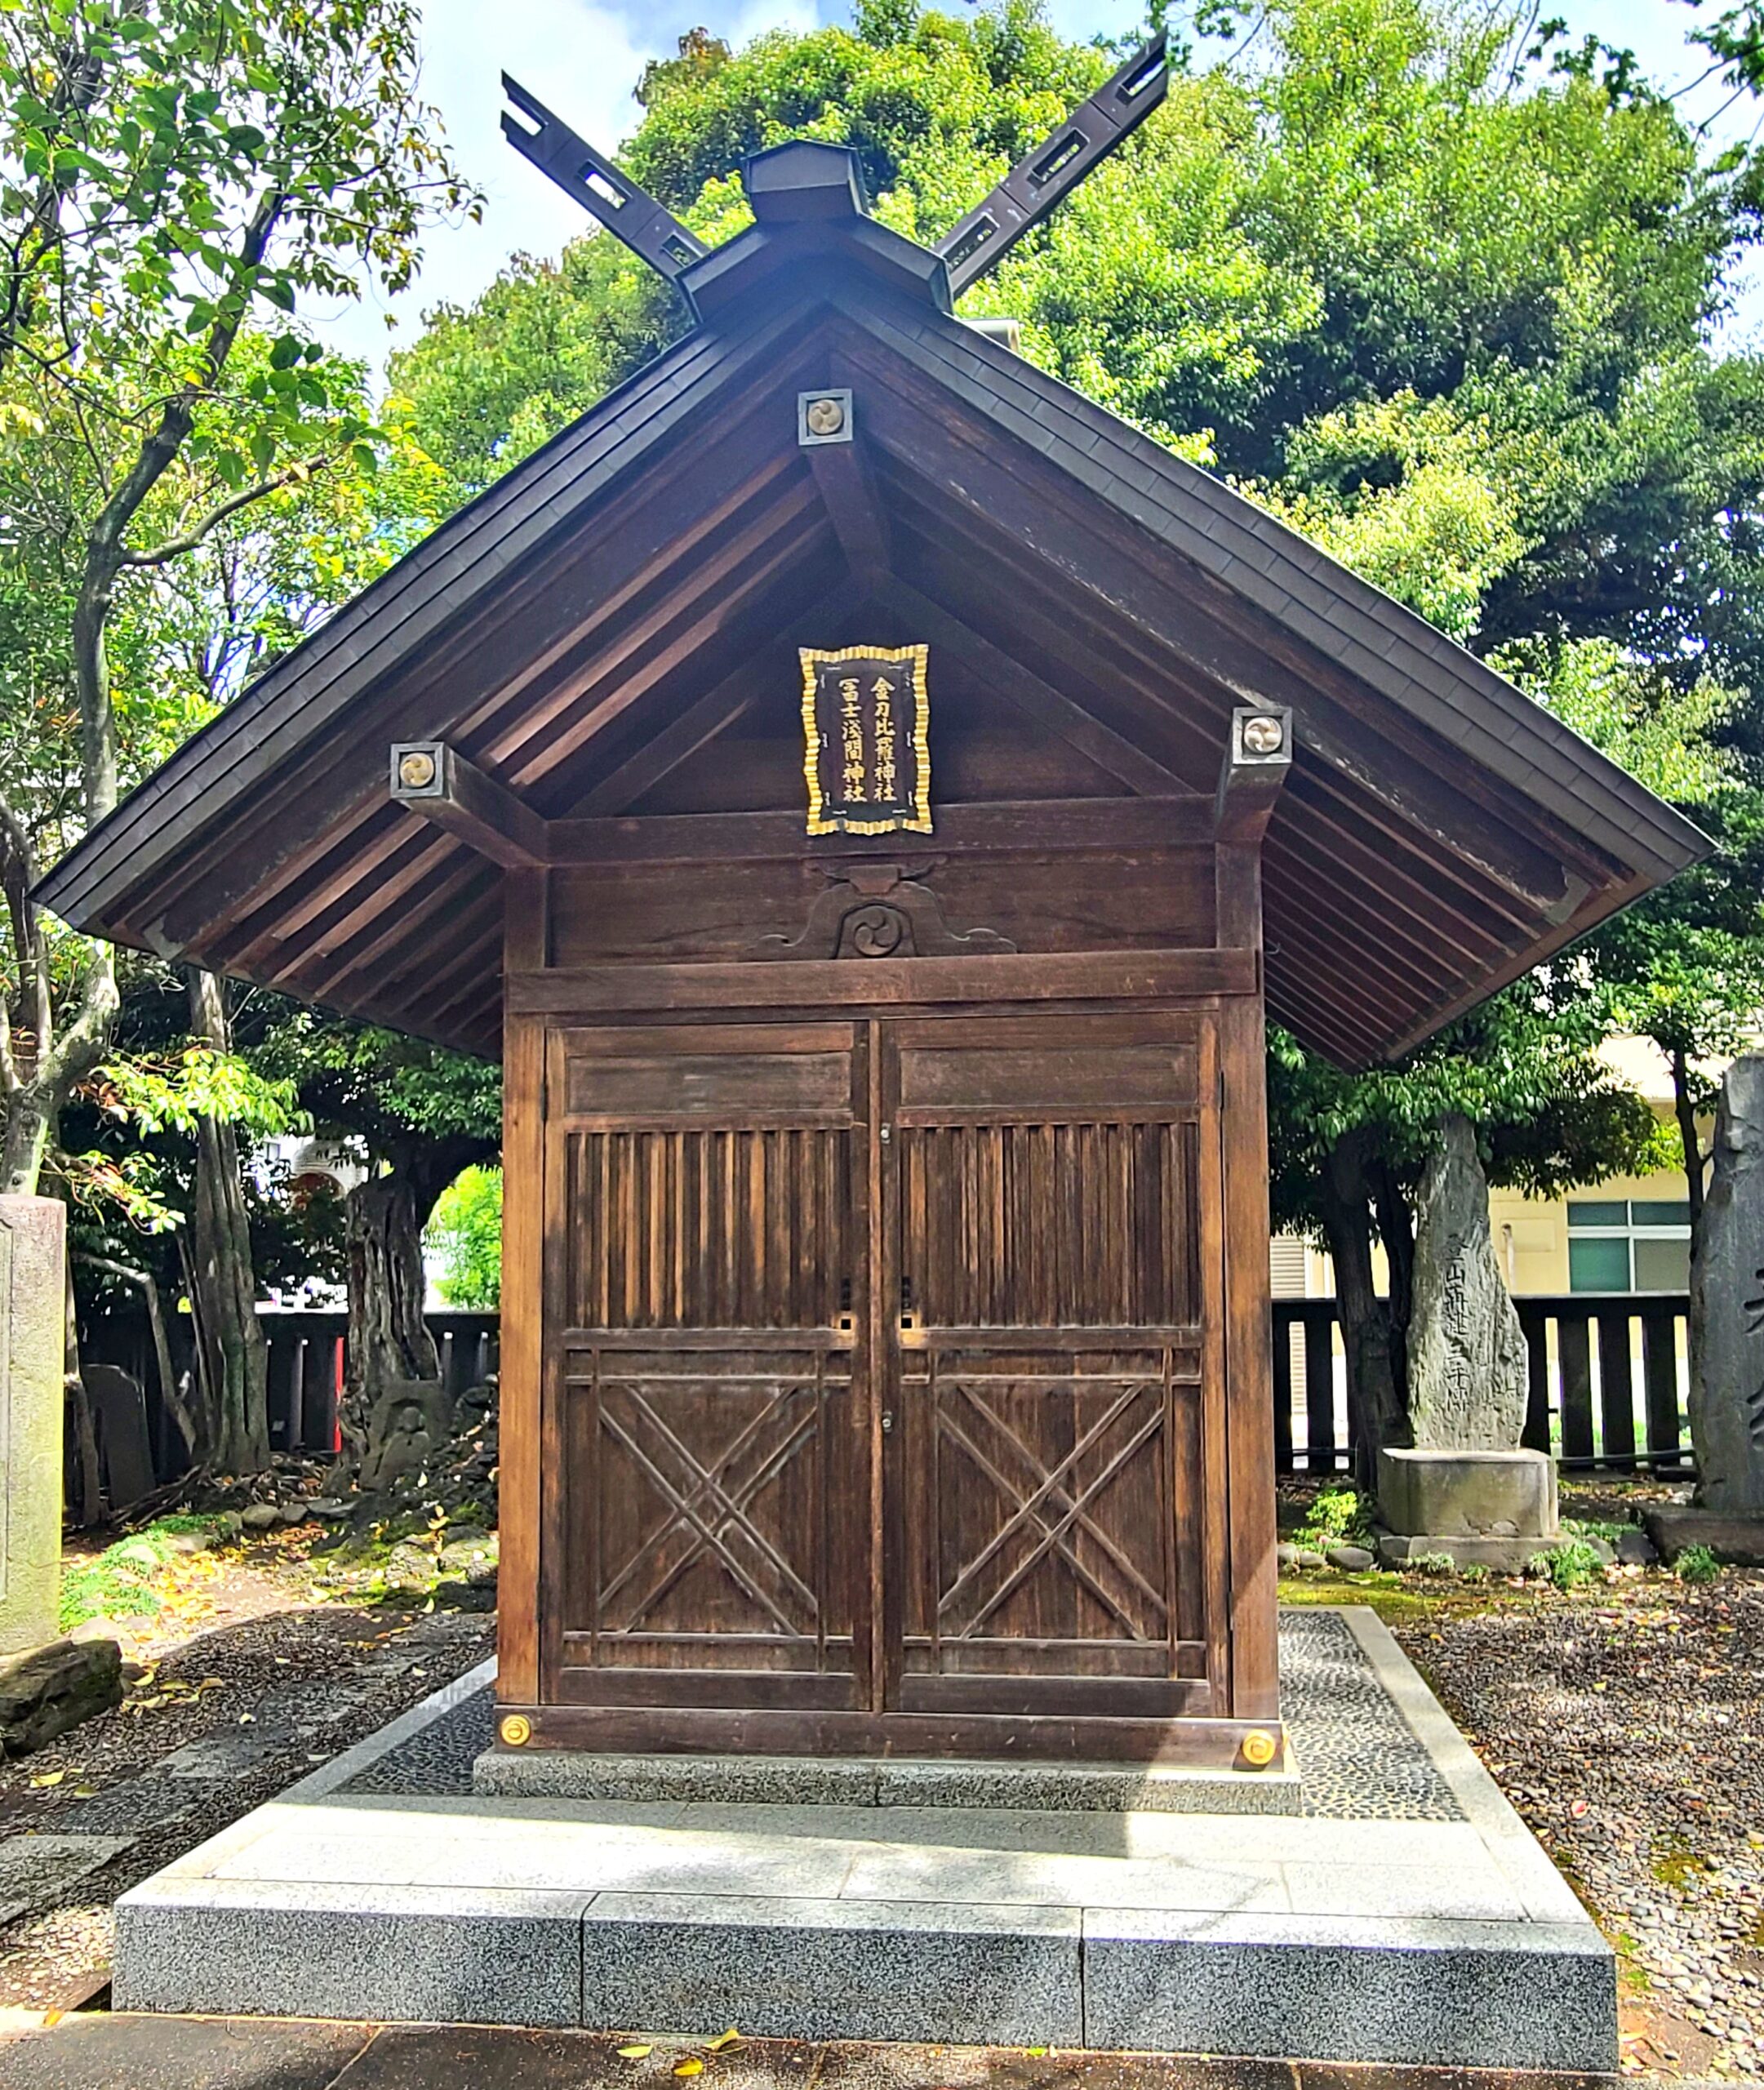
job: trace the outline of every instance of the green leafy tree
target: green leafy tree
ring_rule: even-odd
[[[148,576],[163,571],[252,505],[323,473],[372,469],[372,429],[326,382],[318,351],[288,327],[258,356],[242,351],[255,325],[294,312],[302,295],[357,295],[368,276],[395,291],[411,279],[424,218],[470,202],[414,89],[415,12],[409,0],[338,0],[294,7],[254,0],[162,0],[150,9],[98,0],[20,0],[0,12],[0,493],[17,542],[7,548],[15,587],[42,586],[65,628],[33,625],[34,661],[65,678],[50,700],[73,726],[78,752],[61,794],[71,829],[102,818],[116,803],[123,759],[112,646],[118,608]],[[59,1116],[75,1085],[103,1060],[118,1000],[114,959],[107,947],[56,937],[24,898],[33,866],[29,816],[0,808],[0,871],[7,892],[17,1021],[0,1032],[0,1085],[6,1106],[0,1185],[33,1189]]]
[[[424,1234],[424,1245],[439,1264],[438,1290],[451,1306],[491,1312],[500,1305],[503,1176],[500,1168],[468,1167],[441,1196]]]

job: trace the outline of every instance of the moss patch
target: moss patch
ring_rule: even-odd
[[[171,1594],[162,1584],[161,1572],[180,1550],[177,1541],[193,1535],[215,1532],[223,1525],[221,1518],[179,1514],[157,1520],[91,1557],[76,1559],[64,1567],[60,1591],[60,1623],[64,1634],[98,1617],[149,1619],[158,1616]]]

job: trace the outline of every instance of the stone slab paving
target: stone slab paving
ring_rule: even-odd
[[[1609,1948],[1374,1615],[1352,1609],[1293,1621],[1295,1723],[1322,1761],[1315,1812],[1262,1814],[473,1796],[458,1789],[458,1759],[479,1735],[487,1671],[475,1671],[124,1897],[118,1905],[117,1995],[129,2009],[661,2028],[707,2036],[731,2023],[770,2037],[1172,2049],[1340,2060],[1611,2069],[1616,2057],[1615,1973]]]
[[[73,1883],[99,1869],[129,1845],[132,1838],[87,1834],[47,1834],[0,1840],[0,1925],[39,1905]]]
[[[621,2038],[583,2032],[469,2026],[386,2026],[260,2019],[198,2019],[99,2015],[71,2017],[56,2027],[0,2044],[0,2066],[8,2090],[678,2090],[672,2068],[692,2047],[661,2041],[638,2063],[616,2053]],[[1049,2052],[923,2044],[864,2045],[749,2039],[707,2058],[700,2082],[713,2090],[1613,2090],[1616,2079],[1603,2074],[1278,2061],[1162,2054]],[[1717,2090],[1717,2087],[1682,2084],[1674,2090]]]

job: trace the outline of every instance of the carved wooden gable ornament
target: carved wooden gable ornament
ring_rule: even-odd
[[[858,647],[833,650],[801,649],[809,835],[931,831],[928,741],[927,647],[923,644],[895,649]]]

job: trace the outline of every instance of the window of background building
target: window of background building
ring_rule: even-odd
[[[1691,1234],[1687,1200],[1570,1199],[1568,1207],[1570,1287],[1575,1292],[1681,1292],[1688,1289]]]

